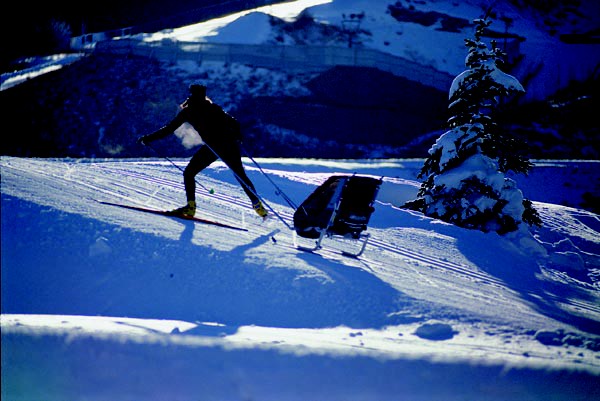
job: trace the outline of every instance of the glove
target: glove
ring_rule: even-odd
[[[146,135],[142,136],[137,139],[137,143],[144,145],[144,146],[148,144],[149,143],[148,136],[149,135]]]

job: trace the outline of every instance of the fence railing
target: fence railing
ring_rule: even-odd
[[[291,71],[308,70],[321,71],[338,65],[349,66],[372,67],[445,91],[449,90],[453,77],[449,74],[445,73],[428,66],[372,49],[357,47],[352,48],[310,45],[289,46],[285,45],[269,45],[229,44],[198,42],[182,42],[169,40],[149,42],[128,38],[101,41],[96,44],[94,51],[117,54],[133,54],[163,60],[175,62],[180,60],[233,62],[268,68],[284,69]]]

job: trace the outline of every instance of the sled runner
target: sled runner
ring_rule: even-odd
[[[339,237],[360,242],[358,252],[343,252],[344,255],[358,257],[364,252],[369,238],[369,234],[363,234],[367,227],[370,217],[374,210],[373,204],[379,190],[382,180],[363,176],[337,176],[330,177],[307,198],[294,213],[294,230],[301,237],[316,240],[314,247],[297,246],[299,249],[311,252],[320,249],[324,237]]]

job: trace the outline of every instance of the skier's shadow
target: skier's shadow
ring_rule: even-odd
[[[194,233],[198,227],[204,225],[201,223],[197,223],[193,221],[189,220],[179,219],[184,228],[180,235],[179,239],[182,243],[186,243],[193,244]],[[224,228],[225,230],[229,230],[228,228]]]
[[[236,247],[231,251],[229,253],[230,255],[242,253],[247,250],[254,248],[268,242],[271,238],[281,230],[276,229],[275,230],[267,234],[258,237],[250,243]],[[195,246],[193,241],[194,237],[194,234],[198,224],[193,221],[182,220],[181,223],[183,224],[184,228],[180,235],[179,240],[181,243],[188,244]]]
[[[196,225],[197,224],[192,221],[181,220],[184,227],[184,229],[181,233],[179,240],[183,243],[193,243],[193,237]]]

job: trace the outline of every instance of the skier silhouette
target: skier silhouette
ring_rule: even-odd
[[[204,143],[192,157],[183,173],[187,202],[185,206],[175,209],[170,213],[177,215],[193,217],[196,211],[195,183],[195,176],[219,158],[234,172],[236,178],[249,198],[256,213],[265,219],[268,213],[256,193],[255,187],[247,175],[242,164],[240,148],[241,136],[240,126],[237,120],[226,112],[218,105],[212,102],[206,95],[206,86],[192,83],[189,87],[189,97],[180,105],[181,109],[174,119],[154,133],[140,137],[137,142],[145,145],[153,141],[167,137],[183,124],[187,122],[194,128],[201,137]]]

